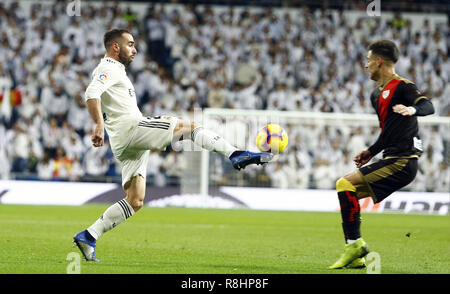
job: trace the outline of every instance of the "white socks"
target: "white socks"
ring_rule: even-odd
[[[134,210],[128,202],[124,198],[109,207],[99,219],[87,229],[90,234],[96,239],[97,239],[104,233],[110,230],[130,217],[135,213]]]
[[[203,148],[207,149],[209,151],[213,151],[223,155],[228,158],[234,151],[238,150],[223,138],[215,133],[202,127],[196,127],[192,132],[191,137],[192,141]]]
[[[124,221],[135,213],[134,210],[128,202],[124,198],[109,207],[99,219],[87,229],[90,234],[96,239],[97,239],[104,233],[110,230]],[[209,151],[213,151],[228,157],[237,149],[220,136],[213,132],[203,128],[204,127],[197,127],[192,131],[191,138],[194,143]]]
[[[352,244],[356,242],[356,241],[362,239],[360,238],[356,239],[358,240],[353,240],[349,239],[347,240],[347,244]]]

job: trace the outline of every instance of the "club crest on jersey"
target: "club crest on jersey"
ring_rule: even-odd
[[[385,99],[389,96],[390,92],[390,90],[387,90],[383,91],[382,95],[383,99]]]
[[[106,82],[107,78],[107,75],[105,74],[100,74],[99,79],[100,81],[105,82]]]

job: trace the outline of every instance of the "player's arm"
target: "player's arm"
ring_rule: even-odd
[[[382,138],[381,133],[380,135],[375,143],[366,150],[364,150],[357,154],[353,159],[358,169],[370,161],[373,157],[384,149],[384,147],[382,142]],[[378,105],[377,107],[377,103],[375,99],[374,93],[372,93],[370,97],[371,104],[375,111],[377,111]]]
[[[417,88],[415,84],[411,83],[406,83],[402,85],[402,96],[404,100],[404,104],[398,104],[393,107],[393,111],[400,114],[404,116],[424,116],[429,115],[434,113],[434,109],[433,105],[429,99],[420,92]]]
[[[384,149],[381,133],[376,142],[367,149],[362,151],[354,157],[354,161],[358,169],[370,161],[373,157]]]
[[[101,95],[110,87],[115,83],[115,79],[111,71],[104,70],[100,72],[93,76],[91,83],[87,87],[85,95],[88,111],[95,124],[94,132],[91,138],[94,146],[97,147],[103,146],[104,142],[104,121],[101,108]]]
[[[92,141],[94,146],[97,147],[103,146],[104,142],[104,122],[101,110],[101,100],[99,99],[88,99],[87,101],[87,105],[88,111],[91,117],[95,123],[95,128],[91,138]]]

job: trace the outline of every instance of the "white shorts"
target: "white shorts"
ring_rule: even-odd
[[[136,175],[140,175],[146,178],[146,173],[149,154],[149,150],[165,150],[166,147],[172,143],[173,133],[179,119],[175,117],[161,116],[163,117],[143,117],[133,131],[128,145],[118,158],[122,166],[122,187]]]

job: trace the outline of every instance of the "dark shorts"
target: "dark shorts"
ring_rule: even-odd
[[[395,158],[386,158],[372,164],[360,168],[359,171],[362,176],[364,183],[363,185],[357,188],[357,195],[363,197],[372,196],[374,203],[380,202],[391,194],[412,182],[417,174],[418,166],[418,157],[409,158],[411,157],[397,157]]]

